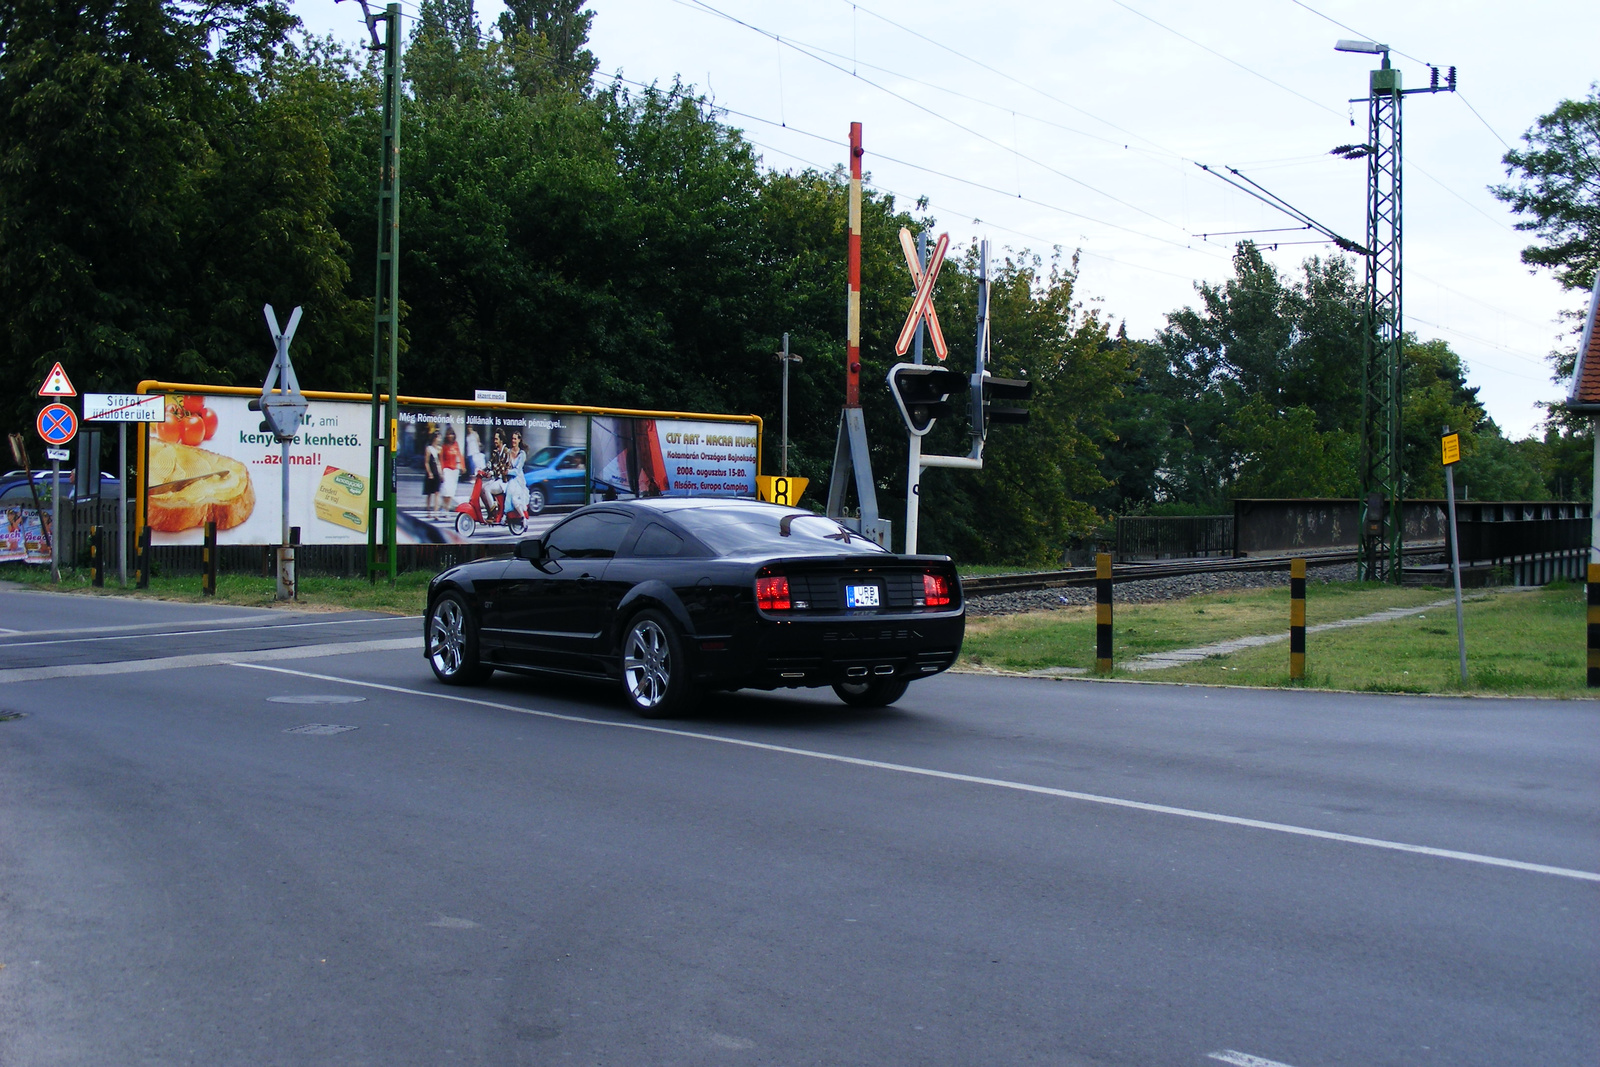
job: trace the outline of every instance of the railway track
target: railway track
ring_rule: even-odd
[[[1288,570],[1293,557],[1287,556],[1177,560],[1168,562],[1118,564],[1113,567],[1113,583],[1208,573]],[[1094,566],[1058,570],[987,576],[962,577],[962,587],[965,597],[1056,588],[1093,585],[1097,577]],[[1359,553],[1352,551],[1301,553],[1310,566],[1356,562]],[[1443,543],[1409,546],[1404,550],[1407,555],[1437,554]]]

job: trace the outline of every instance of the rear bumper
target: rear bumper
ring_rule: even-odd
[[[824,686],[879,677],[913,679],[932,676],[954,665],[964,637],[964,611],[943,613],[893,614],[865,617],[836,617],[778,621],[766,619],[742,633],[702,643],[697,655],[699,680],[714,687],[768,689]]]

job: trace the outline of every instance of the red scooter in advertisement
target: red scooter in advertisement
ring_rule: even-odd
[[[485,474],[480,470],[474,477],[473,490],[468,500],[456,507],[455,530],[465,537],[472,537],[480,526],[504,526],[512,536],[521,536],[526,529],[525,516],[519,511],[506,512],[506,499],[504,493],[490,495],[485,488]],[[490,505],[486,511],[485,502]]]

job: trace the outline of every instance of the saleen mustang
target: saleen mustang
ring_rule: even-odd
[[[658,498],[587,505],[535,540],[520,541],[514,555],[474,561],[444,571],[431,582],[425,619],[425,653],[438,679],[451,685],[480,682],[496,669],[619,679],[629,701],[643,716],[660,717],[683,712],[707,689],[831,687],[846,704],[883,707],[902,697],[909,682],[941,672],[955,663],[965,632],[960,582],[948,557],[894,555],[824,516],[788,507],[731,499]]]

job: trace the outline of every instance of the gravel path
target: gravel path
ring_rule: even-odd
[[[1213,593],[1236,589],[1251,589],[1288,585],[1288,569],[1257,571],[1208,573],[1115,583],[1113,596],[1117,603],[1145,603],[1178,599],[1202,593]],[[1096,593],[1092,585],[975,596],[967,600],[967,614],[971,617],[986,617],[1060,608],[1066,606],[1093,606]],[[1308,567],[1308,583],[1356,581],[1356,563],[1343,563]]]

